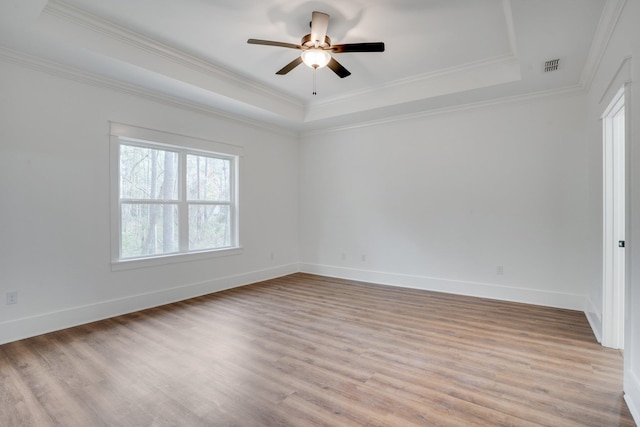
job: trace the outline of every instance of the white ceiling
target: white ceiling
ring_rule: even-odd
[[[597,63],[601,42],[608,27],[608,11],[617,0],[335,0],[295,2],[280,0],[3,0],[0,4],[0,57],[37,61],[62,70],[148,90],[191,105],[232,114],[297,131],[311,130],[326,126],[337,126],[506,97],[578,88],[586,84]],[[284,77],[274,73],[297,56],[297,50],[246,44],[249,37],[297,44],[309,30],[310,16],[315,9],[331,15],[328,33],[334,43],[385,42],[385,53],[342,53],[334,57],[353,74],[341,80],[329,69],[317,70],[317,95],[312,95],[313,70],[301,64]],[[560,70],[544,74],[543,61],[560,57]]]

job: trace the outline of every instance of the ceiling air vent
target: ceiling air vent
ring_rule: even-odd
[[[554,60],[549,60],[544,63],[544,72],[550,72],[558,70],[559,64],[560,59],[552,59]]]

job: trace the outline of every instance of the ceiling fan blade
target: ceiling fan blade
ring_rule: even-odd
[[[301,49],[301,46],[296,44],[273,41],[256,39],[248,39],[246,43],[251,44],[266,45],[271,46],[282,47],[296,49]]]
[[[329,15],[321,12],[314,11],[312,12],[311,31],[311,41],[315,43],[316,41],[320,46],[324,43],[328,27],[329,19]]]
[[[303,62],[301,57],[299,55],[297,58],[292,61],[280,70],[275,73],[278,75],[284,75],[288,73]]]
[[[356,43],[346,44],[332,45],[331,49],[333,53],[339,53],[362,52],[384,52],[385,46],[383,42],[370,42],[368,43]]]
[[[336,73],[340,78],[344,78],[352,74],[332,57],[331,59],[327,65],[330,69]]]

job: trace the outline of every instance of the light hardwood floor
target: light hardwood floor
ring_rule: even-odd
[[[320,425],[333,426],[634,426],[622,395],[622,359],[619,352],[601,347],[595,340],[583,313],[578,312],[368,284],[296,273],[285,277],[0,346],[0,426],[311,426]]]

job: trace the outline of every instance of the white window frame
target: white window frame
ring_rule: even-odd
[[[239,228],[239,175],[240,161],[243,151],[241,146],[139,127],[110,121],[110,167],[111,199],[111,267],[113,271],[147,267],[222,256],[236,255],[242,253]],[[180,221],[179,240],[180,251],[169,254],[162,254],[133,258],[121,258],[120,250],[121,242],[120,188],[119,153],[121,144],[179,152],[182,159],[179,168],[180,175],[184,172],[186,155],[202,155],[231,160],[231,200],[227,205],[231,206],[231,223],[232,231],[230,247],[188,251],[188,224],[184,221]],[[175,202],[184,212],[189,204],[200,204],[200,202],[186,200],[185,188],[181,188],[179,200]],[[148,203],[164,202],[155,200]],[[217,202],[213,204],[227,204]]]

